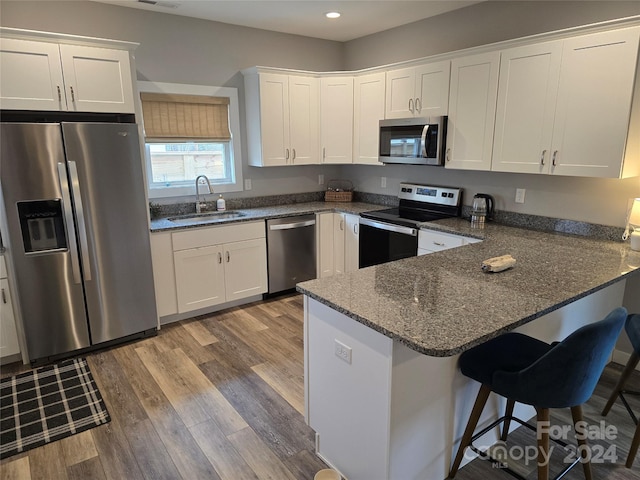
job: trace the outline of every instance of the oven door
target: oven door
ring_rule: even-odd
[[[418,230],[414,228],[386,223],[374,220],[364,218],[360,218],[359,243],[359,267],[363,268],[417,255],[418,241]]]

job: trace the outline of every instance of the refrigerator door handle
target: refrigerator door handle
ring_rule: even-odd
[[[77,221],[80,244],[80,248],[82,260],[82,264],[85,281],[91,281],[91,271],[89,259],[89,253],[87,235],[83,206],[81,197],[79,181],[76,163],[75,161],[68,161],[71,181],[71,186],[74,198],[77,216]]]
[[[65,226],[67,231],[69,251],[70,253],[73,278],[75,284],[81,283],[80,270],[76,235],[74,225],[68,181],[66,168],[64,163],[59,162],[57,165],[60,189],[61,189],[62,202],[65,222]]]

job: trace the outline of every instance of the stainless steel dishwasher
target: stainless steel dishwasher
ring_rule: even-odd
[[[267,220],[268,280],[268,293],[270,294],[295,288],[296,283],[316,278],[316,243],[315,226],[316,222],[314,214]]]

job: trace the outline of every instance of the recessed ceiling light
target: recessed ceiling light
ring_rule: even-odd
[[[333,12],[328,12],[324,15],[328,18],[333,19],[338,18],[342,15],[341,14],[340,12],[331,11]]]

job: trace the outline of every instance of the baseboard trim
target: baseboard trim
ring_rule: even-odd
[[[612,361],[621,365],[626,365],[631,355],[631,353],[626,352],[616,349],[614,349],[612,355]],[[640,371],[640,363],[636,366],[635,370]]]

